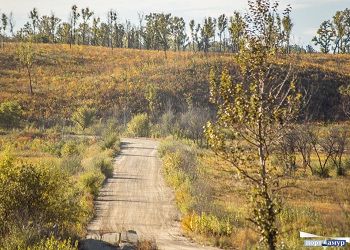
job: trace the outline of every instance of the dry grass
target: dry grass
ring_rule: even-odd
[[[147,111],[147,101],[145,97],[147,85],[152,84],[157,87],[158,92],[159,111],[164,111],[171,102],[175,111],[182,110],[187,100],[190,96],[194,105],[208,107],[209,103],[209,96],[208,81],[210,68],[215,65],[219,72],[222,67],[228,67],[233,74],[236,70],[235,56],[231,54],[208,54],[185,52],[169,52],[166,60],[162,51],[155,51],[124,49],[111,49],[103,47],[85,46],[73,46],[71,50],[68,45],[32,44],[37,56],[34,68],[34,96],[29,95],[27,73],[21,69],[16,58],[16,49],[18,45],[9,43],[0,52],[0,100],[17,100],[25,110],[25,117],[37,124],[49,126],[56,124],[62,124],[62,118],[69,119],[77,107],[84,105],[93,105],[97,110],[100,116],[118,115],[126,105],[129,113],[134,114]],[[313,54],[311,55],[295,55],[285,61],[282,56],[277,58],[275,63],[287,65],[291,62],[296,71],[301,77],[301,82],[307,85],[311,83],[329,86],[334,90],[340,85],[349,82],[350,56],[346,55],[329,55]],[[329,102],[340,102],[337,93],[332,93],[326,101],[323,96],[314,106]],[[321,115],[326,116],[332,113],[332,108],[329,112]]]
[[[300,60],[299,63],[307,67],[310,66],[317,67],[324,70],[328,71],[332,71],[338,73],[344,74],[345,75],[349,75],[350,69],[350,55],[343,54],[345,55],[339,54],[334,55],[332,54],[304,54],[306,55],[301,55],[299,59],[298,57],[296,60]]]
[[[157,86],[162,94],[162,105],[166,105],[167,99],[172,101],[175,106],[185,101],[184,93],[189,91],[193,92],[194,102],[202,103],[207,87],[207,81],[209,69],[219,58],[214,55],[204,56],[200,54],[194,54],[187,52],[169,52],[167,61],[162,52],[154,51],[123,49],[116,49],[112,50],[103,47],[81,46],[75,46],[71,49],[66,45],[32,44],[37,56],[34,66],[34,96],[30,95],[28,89],[28,80],[26,72],[20,67],[16,58],[16,44],[7,44],[4,50],[0,51],[0,100],[17,100],[25,110],[25,116],[30,119],[39,122],[55,121],[68,118],[77,107],[83,105],[94,105],[100,113],[117,112],[127,103],[126,96],[128,96],[128,107],[131,112],[142,112],[148,106],[144,95],[147,84],[153,84]],[[219,57],[221,62],[232,62],[231,56]]]
[[[299,231],[304,231],[315,234],[330,236],[347,236],[350,229],[350,223],[349,219],[350,211],[350,176],[342,177],[333,177],[324,179],[312,176],[308,172],[306,176],[297,174],[293,179],[296,187],[286,189],[281,193],[284,203],[284,208],[282,213],[279,217],[280,236],[279,241],[287,249],[300,249],[303,243],[299,236]],[[214,191],[215,198],[213,202],[224,209],[227,214],[235,214],[238,218],[236,223],[234,223],[234,230],[231,238],[217,237],[211,237],[199,235],[184,227],[188,232],[189,236],[199,241],[220,245],[225,248],[230,249],[255,249],[259,244],[259,236],[251,227],[247,220],[249,208],[247,204],[246,195],[249,191],[243,181],[238,178],[227,163],[214,155],[208,151],[205,151],[200,158],[200,167]],[[282,182],[290,182],[291,178],[285,178]]]
[[[155,240],[142,240],[138,242],[138,244],[137,249],[140,250],[158,250],[158,248]]]

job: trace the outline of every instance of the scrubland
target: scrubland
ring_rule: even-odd
[[[0,160],[0,222],[1,247],[6,249],[47,246],[47,249],[56,249],[59,244],[64,244],[67,249],[78,239],[84,236],[86,223],[93,217],[93,200],[104,180],[110,176],[113,170],[113,158],[119,150],[119,137],[121,132],[129,136],[164,137],[171,135],[173,139],[165,140],[159,150],[163,165],[163,173],[168,184],[174,188],[178,207],[182,214],[182,226],[187,235],[198,241],[228,249],[253,249],[259,247],[259,236],[246,218],[250,208],[246,202],[247,186],[238,173],[233,170],[229,164],[218,157],[208,148],[202,127],[214,116],[216,109],[209,102],[209,69],[215,66],[219,71],[226,67],[238,80],[235,54],[210,54],[186,52],[169,52],[166,59],[162,51],[153,51],[125,49],[110,49],[101,47],[56,45],[34,44],[33,94],[30,94],[27,74],[17,61],[17,43],[8,43],[0,53],[0,148],[2,152]],[[289,188],[281,190],[284,206],[278,218],[279,229],[279,248],[284,249],[300,249],[299,231],[328,236],[346,236],[349,231],[349,169],[350,161],[348,144],[343,153],[342,167],[343,175],[332,162],[322,165],[327,156],[322,144],[331,128],[340,128],[348,138],[349,125],[342,109],[341,97],[338,91],[339,86],[349,83],[350,55],[299,54],[287,59],[283,57],[272,59],[277,71],[283,71],[292,64],[300,88],[312,94],[297,123],[305,123],[319,139],[315,148],[320,149],[319,157],[312,148],[309,165],[305,165],[302,156],[296,151],[291,153],[295,164],[285,173],[282,182],[291,183]],[[286,159],[275,154],[272,164],[284,164]],[[37,213],[43,214],[40,220],[36,219]],[[56,237],[67,241],[56,242]],[[40,241],[51,235],[45,243]]]

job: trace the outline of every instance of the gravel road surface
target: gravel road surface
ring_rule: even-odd
[[[96,211],[96,217],[88,226],[88,238],[95,238],[100,237],[104,240],[112,243],[115,238],[115,233],[130,230],[136,231],[139,239],[154,239],[160,249],[173,250],[214,249],[217,248],[204,247],[194,243],[182,236],[179,224],[179,214],[175,206],[174,194],[170,188],[166,186],[161,173],[161,162],[157,154],[158,141],[149,139],[122,139],[122,147],[120,155],[116,158],[114,174],[112,178],[108,179],[101,191],[95,203]]]

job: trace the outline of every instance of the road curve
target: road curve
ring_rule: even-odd
[[[175,206],[174,195],[171,189],[167,187],[161,174],[161,162],[157,155],[157,151],[158,141],[147,139],[122,139],[122,146],[120,155],[116,158],[114,174],[112,178],[108,179],[101,191],[95,203],[96,213],[96,217],[88,226],[88,234],[93,235],[98,232],[100,235],[128,230],[135,230],[141,239],[154,239],[160,249],[171,250],[216,249],[215,248],[199,246],[181,235],[178,219],[179,219],[179,214]]]

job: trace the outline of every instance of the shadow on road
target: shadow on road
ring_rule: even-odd
[[[125,156],[131,156],[142,157],[153,158],[157,158],[157,156],[148,155],[134,154],[121,153],[118,155]]]
[[[78,250],[135,250],[138,248],[130,244],[125,243],[120,246],[121,247],[113,245],[107,242],[102,241],[93,239],[87,239],[79,242],[78,246]]]
[[[78,245],[78,250],[113,250],[117,249],[126,250],[137,249],[138,241],[138,236],[136,231],[132,230],[124,231],[119,233],[113,232],[102,232],[98,230],[93,232],[92,229],[85,239],[80,241]]]
[[[120,248],[107,242],[102,241],[93,239],[87,239],[79,242],[78,247],[79,250],[118,250],[122,248]]]

